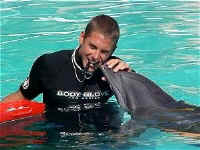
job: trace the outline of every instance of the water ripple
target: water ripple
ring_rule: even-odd
[[[37,38],[41,36],[45,36],[58,35],[67,35],[78,32],[76,31],[71,31],[67,32],[41,32],[26,34],[16,34],[0,35],[0,37],[10,36],[13,37],[27,36],[23,38],[19,38],[14,40],[5,41],[0,43],[0,45],[7,44],[13,42],[21,41],[26,40],[32,39],[33,38]]]
[[[199,94],[200,93],[200,89],[192,86],[191,87],[187,87],[174,84],[172,84],[167,87],[171,88],[175,90],[176,89],[177,89],[185,93],[194,94]]]
[[[86,19],[76,20],[71,19],[67,19],[59,17],[39,17],[39,19],[32,20],[35,21],[46,21],[44,22],[49,21],[64,22],[74,23],[78,23],[88,21]]]
[[[94,8],[92,9],[97,8],[102,8],[108,6],[108,4],[100,4],[96,5],[90,4],[86,4],[88,5],[78,5],[67,7],[59,7],[57,11],[58,15],[59,14],[67,13],[68,11],[73,10],[73,11],[77,9],[83,9]]]

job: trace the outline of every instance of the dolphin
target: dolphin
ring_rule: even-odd
[[[107,80],[121,108],[122,108],[130,114],[132,119],[140,124],[144,124],[151,127],[158,127],[178,130],[190,132],[200,133],[200,107],[194,105],[188,104],[182,100],[178,101],[168,94],[152,81],[146,77],[138,73],[134,72],[130,72],[120,71],[116,73],[103,64],[100,68]],[[128,122],[133,122],[132,120]]]

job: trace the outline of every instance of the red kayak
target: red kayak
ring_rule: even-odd
[[[30,117],[44,113],[45,109],[45,104],[43,103],[33,101],[24,99],[21,100],[9,102],[0,102],[0,123],[4,123],[5,122],[17,120],[25,118]]]

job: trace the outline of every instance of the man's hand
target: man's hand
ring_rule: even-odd
[[[113,59],[109,59],[105,64],[109,67],[107,68],[111,68],[114,72],[123,71],[131,72],[131,69],[128,64],[121,60],[122,59],[115,58]],[[103,79],[101,80],[106,81],[106,78],[104,77],[101,78]]]
[[[123,61],[120,59],[111,59],[107,61],[106,64],[108,67],[109,68],[111,68],[114,72],[123,71],[131,72],[131,69],[128,64]]]

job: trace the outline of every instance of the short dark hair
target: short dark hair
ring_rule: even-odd
[[[86,27],[85,32],[85,37],[88,37],[89,36],[91,32],[96,31],[97,31],[105,35],[106,36],[112,37],[110,38],[114,41],[115,47],[119,39],[120,33],[119,26],[116,20],[109,16],[105,15],[98,15],[100,16],[93,17],[89,22]]]

